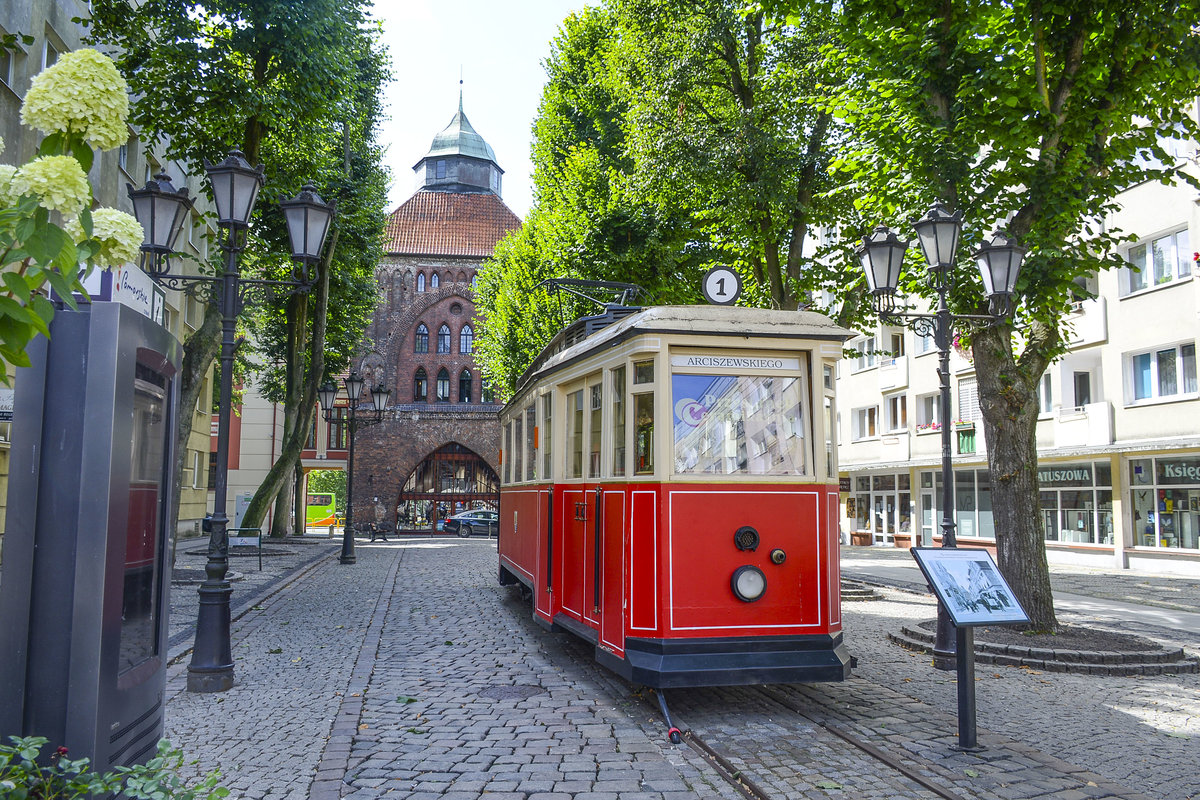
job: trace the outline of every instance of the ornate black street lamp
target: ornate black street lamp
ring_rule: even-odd
[[[356,560],[353,530],[353,478],[355,438],[358,427],[366,427],[381,422],[391,391],[381,384],[370,390],[373,409],[365,411],[361,417],[358,408],[365,381],[356,372],[352,372],[343,381],[348,399],[346,422],[348,429],[349,445],[347,467],[347,498],[346,513],[343,529],[343,544],[339,561],[343,564],[355,564]],[[318,391],[324,419],[328,422],[333,421],[338,387],[328,380]]]
[[[148,235],[143,247],[143,269],[158,283],[173,290],[190,290],[208,284],[214,289],[222,316],[217,452],[214,479],[214,510],[203,522],[210,539],[204,580],[199,587],[199,606],[193,655],[188,670],[188,692],[220,692],[233,686],[233,663],[230,640],[230,583],[225,579],[228,569],[227,507],[229,434],[237,316],[253,300],[251,292],[262,292],[269,298],[280,292],[307,292],[313,285],[323,243],[334,212],[334,204],[324,204],[308,185],[297,197],[282,204],[288,226],[293,256],[297,261],[290,280],[266,280],[241,278],[238,259],[245,246],[251,212],[264,181],[262,168],[252,168],[239,151],[232,151],[225,160],[215,165],[205,161],[223,237],[221,244],[224,256],[222,273],[215,276],[171,274],[169,256],[193,202],[185,189],[175,189],[166,173],[161,173],[139,190],[127,186],[136,216]]]
[[[957,315],[949,312],[947,297],[953,282],[953,271],[962,223],[962,212],[951,213],[938,202],[914,226],[938,299],[937,311],[931,314],[896,310],[896,296],[904,255],[910,243],[883,226],[876,228],[855,251],[863,265],[876,313],[885,324],[905,325],[921,336],[932,336],[939,353],[942,502],[942,548],[956,548],[951,440],[950,383],[949,355],[955,323],[974,321],[994,325],[1006,320],[1013,309],[1013,296],[1025,250],[1004,232],[998,231],[974,253],[989,302],[989,315]],[[955,638],[950,617],[939,602],[933,665],[946,671],[955,668]]]

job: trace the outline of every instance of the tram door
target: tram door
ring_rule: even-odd
[[[590,597],[584,581],[588,565],[588,520],[594,520],[594,501],[586,483],[568,483],[564,489],[561,511],[559,515],[562,547],[560,604],[564,612],[582,621],[587,619],[585,603]],[[587,386],[581,386],[566,393],[566,418],[565,477],[569,482],[584,478],[586,474],[588,450],[587,445]]]

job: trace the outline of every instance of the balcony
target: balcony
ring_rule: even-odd
[[[908,387],[908,359],[904,355],[896,358],[886,358],[880,361],[877,371],[880,391],[885,393]]]
[[[1075,348],[1107,342],[1107,322],[1106,299],[1102,297],[1073,302],[1070,306],[1066,320],[1069,326],[1068,341],[1070,347]]]
[[[1105,402],[1098,402],[1079,407],[1057,409],[1052,419],[1053,437],[1053,447],[1103,446],[1113,444],[1113,428],[1111,403]]]

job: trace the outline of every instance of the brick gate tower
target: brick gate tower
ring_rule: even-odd
[[[414,166],[419,190],[389,215],[385,236],[385,256],[376,271],[379,300],[367,337],[367,353],[356,365],[370,387],[381,381],[392,388],[391,406],[383,423],[358,431],[354,472],[355,521],[385,520],[403,531],[434,532],[440,519],[469,508],[498,508],[499,409],[474,360],[474,342],[478,332],[473,291],[477,269],[505,234],[520,227],[520,220],[500,199],[502,171],[489,144],[469,125],[460,97],[459,108],[447,127],[435,136],[427,154]]]

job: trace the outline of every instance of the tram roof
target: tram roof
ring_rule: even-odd
[[[523,375],[517,393],[521,394],[534,376],[548,373],[577,360],[604,346],[611,346],[632,336],[648,333],[712,336],[820,340],[844,342],[854,336],[853,332],[836,324],[825,315],[806,311],[792,311],[711,305],[648,306],[619,319],[581,340],[577,339],[581,321],[572,324],[555,336]]]

